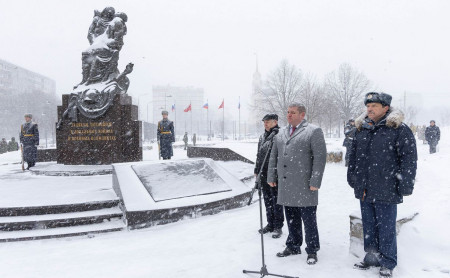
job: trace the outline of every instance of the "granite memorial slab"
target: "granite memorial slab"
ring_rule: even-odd
[[[250,196],[251,189],[217,162],[210,159],[191,159],[174,161],[137,162],[113,164],[113,188],[119,197],[127,222],[129,229],[135,229],[174,222],[180,220],[218,213],[222,211],[245,206]]]

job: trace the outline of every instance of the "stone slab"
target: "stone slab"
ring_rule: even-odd
[[[132,168],[155,202],[167,200],[208,194],[212,194],[231,190],[230,188],[220,176],[214,172],[212,168],[203,160],[187,160],[180,162],[172,162],[166,163],[133,165]]]
[[[217,213],[225,210],[245,206],[250,196],[251,189],[225,169],[211,159],[191,159],[172,162],[164,161],[132,163],[113,164],[113,188],[119,197],[123,209],[130,229],[134,229],[169,223],[181,220],[187,218],[194,218],[203,215],[208,215]],[[223,180],[230,190],[205,194],[193,195],[176,199],[170,198],[156,202],[152,197],[136,173],[133,169],[133,166],[148,164],[144,167],[150,167],[157,164],[174,165],[186,163],[186,161],[202,161],[210,167],[213,172]],[[194,182],[202,183],[205,178],[200,175],[194,175],[197,179],[190,180],[188,185]],[[185,177],[181,174],[178,179],[183,180]]]
[[[360,213],[354,212],[350,216],[350,253],[358,257],[363,257],[365,253],[363,251],[363,227],[361,218]],[[401,229],[401,226],[406,223],[413,220],[419,213],[417,212],[407,214],[403,213],[398,216],[396,223],[396,234],[398,235]]]
[[[242,161],[248,163],[254,164],[254,162],[233,151],[228,148],[203,147],[189,147],[188,145],[187,152],[187,156],[190,158],[199,158],[201,157],[206,158],[210,158],[217,161],[237,161],[235,160]]]
[[[53,163],[47,163],[43,164],[38,164],[30,169],[31,173],[36,175],[57,176],[84,176],[101,175],[105,175],[112,174],[113,169],[111,165],[68,165]]]

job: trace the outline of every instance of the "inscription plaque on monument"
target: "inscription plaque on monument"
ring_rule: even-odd
[[[73,122],[62,125],[57,131],[57,137],[58,163],[71,165],[88,164],[86,165],[108,164],[120,162],[142,161],[142,143],[141,139],[142,135],[141,122],[137,121],[138,115],[137,105],[131,105],[131,97],[123,95],[116,95],[113,103],[106,113],[102,116],[95,119],[91,119],[79,114],[77,122]],[[63,95],[63,105],[58,107],[58,112],[64,111],[67,107],[69,95]]]

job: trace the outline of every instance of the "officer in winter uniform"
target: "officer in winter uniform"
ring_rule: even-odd
[[[267,182],[267,174],[270,157],[270,153],[267,155],[268,150],[270,143],[275,135],[278,133],[279,127],[277,123],[279,117],[275,114],[266,114],[262,120],[264,123],[265,132],[260,136],[258,144],[258,149],[254,172],[256,177],[261,172],[260,178],[261,182],[263,196],[266,210],[267,224],[262,230],[260,228],[259,232],[264,234],[269,232],[273,232],[272,237],[275,238],[280,238],[282,234],[282,229],[284,220],[283,205],[277,205],[278,187],[271,187]],[[266,153],[267,157],[263,166],[263,164]]]
[[[435,121],[433,120],[430,121],[430,126],[426,128],[425,133],[425,139],[428,143],[430,147],[430,154],[432,154],[436,152],[436,147],[440,139],[440,131],[439,127],[435,125]]]
[[[39,136],[38,125],[32,121],[32,114],[25,114],[25,123],[21,125],[21,129],[19,137],[20,137],[20,142],[23,147],[23,158],[26,163],[27,161],[27,171],[31,167],[35,166],[35,163],[37,159],[37,147],[39,144]]]
[[[380,278],[392,277],[392,270],[397,266],[397,253],[396,230],[397,204],[402,203],[404,197],[412,194],[414,186],[417,164],[417,153],[415,137],[408,126],[403,123],[404,116],[402,112],[389,106],[393,97],[384,93],[369,92],[365,97],[366,112],[359,117],[355,122],[357,130],[351,146],[347,176],[348,183],[354,190],[355,197],[360,200],[364,240],[364,250],[366,254],[362,262],[354,265],[355,268],[365,270],[371,267],[380,266]]]
[[[168,112],[166,111],[162,111],[163,120],[162,118],[162,120],[158,122],[157,135],[158,145],[159,143],[160,149],[160,155],[164,160],[169,159],[173,156],[173,152],[172,143],[175,142],[174,126],[173,121],[168,120]]]
[[[196,134],[194,133],[192,138],[193,146],[196,146]]]
[[[356,129],[355,125],[355,121],[352,119],[351,118],[345,126],[344,131],[345,138],[343,144],[344,147],[346,147],[345,161],[345,165],[347,168],[348,164],[349,150],[350,148],[355,135]]]
[[[184,144],[184,150],[187,150],[188,144],[188,134],[186,131],[183,138]]]

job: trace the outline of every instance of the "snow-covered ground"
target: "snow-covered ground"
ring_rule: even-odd
[[[253,205],[213,215],[145,229],[98,235],[92,238],[81,237],[0,244],[0,277],[66,277],[164,277],[260,277],[241,273],[243,269],[258,271],[261,267],[258,204]],[[419,158],[417,181],[414,193],[399,206],[399,211],[416,211],[420,213],[413,221],[404,225],[398,237],[398,266],[394,272],[395,277],[450,277],[450,183],[446,175],[450,162],[450,141],[448,137],[450,129],[443,129],[439,153],[432,155],[428,154],[428,145],[418,144]],[[358,210],[358,203],[346,181],[346,169],[342,163],[327,165],[319,198],[318,221],[321,245],[318,265],[307,266],[305,254],[278,259],[275,254],[283,249],[287,234],[287,226],[283,228],[283,237],[277,240],[265,235],[266,264],[271,273],[305,277],[378,277],[377,268],[366,271],[353,270],[352,265],[359,260],[349,253],[349,214]],[[110,190],[111,175],[92,177],[43,177],[18,172],[17,153],[0,154],[0,207],[29,202],[33,204],[56,198],[54,192],[67,193],[66,199],[86,200],[93,196],[97,198],[115,198]],[[256,152],[256,143],[225,142],[220,144],[236,151],[254,161]],[[144,152],[144,160],[157,160],[157,154],[155,149]],[[341,140],[327,140],[329,150],[340,148]],[[186,152],[181,148],[175,148],[175,159],[186,159]],[[24,195],[31,189],[36,198],[21,197],[21,191]],[[65,198],[60,195],[58,202]]]

